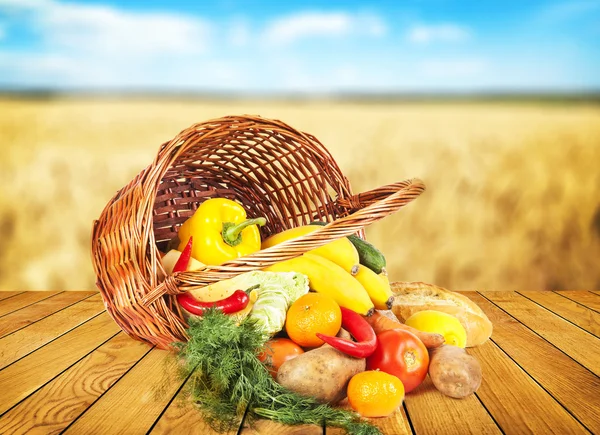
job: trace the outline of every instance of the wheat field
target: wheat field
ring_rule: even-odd
[[[0,99],[0,290],[87,290],[96,288],[90,257],[90,225],[113,195],[153,160],[159,146],[193,123],[225,115],[254,114],[279,119],[318,138],[331,151],[356,193],[417,176],[428,186],[423,195],[397,213],[367,228],[367,238],[385,253],[391,280],[427,281],[454,290],[520,290],[575,289],[600,290],[600,105],[579,103],[457,102],[356,103],[324,101],[206,101],[166,99],[56,98],[46,99]]]

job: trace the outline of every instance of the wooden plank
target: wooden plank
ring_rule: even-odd
[[[0,368],[2,368],[55,339],[57,337],[65,333],[104,311],[104,307],[100,295],[95,295],[43,319],[27,327],[17,331],[0,339]]]
[[[106,312],[96,317],[38,350],[30,354],[0,371],[0,390],[2,394],[2,400],[0,404],[0,414],[5,412],[72,365],[113,336],[119,332],[119,328]]]
[[[290,435],[323,435],[323,429],[321,426],[313,425],[285,425],[269,420],[261,419],[254,422],[250,426],[246,421],[241,429],[240,434],[245,435],[262,435],[267,434]]]
[[[406,435],[412,435],[412,432],[404,407],[400,406],[394,413],[387,417],[377,418],[366,418],[366,420],[376,426],[383,434]],[[343,435],[347,433],[340,428],[326,427],[326,435]],[[347,399],[344,399],[339,406],[348,409],[352,409],[348,403]]]
[[[566,298],[570,299],[595,311],[600,313],[600,297],[596,294],[586,291],[560,291],[556,293]]]
[[[501,428],[506,433],[542,433],[546,434],[583,433],[589,432],[551,396],[494,343],[489,341],[483,345],[468,349],[468,353],[479,359],[483,369],[483,381],[476,394]],[[527,412],[523,412],[523,404],[527,404]]]
[[[589,430],[593,433],[600,433],[600,415],[597,411],[600,407],[600,378],[588,370],[496,306],[479,294],[472,292],[461,292],[480,306],[492,322],[494,326],[492,337],[493,341],[547,391],[567,409]]]
[[[408,417],[404,406],[402,406],[390,416],[383,418],[373,418],[367,419],[380,429],[384,434],[409,435],[413,433],[410,426]]]
[[[7,434],[19,434],[32,432],[47,433],[58,433],[67,426],[108,389],[134,364],[148,352],[150,348],[147,344],[132,339],[125,334],[121,332],[98,348],[6,413],[0,420],[0,433]]]
[[[171,434],[175,435],[183,433],[187,435],[214,435],[218,434],[205,423],[199,410],[195,408],[189,397],[186,389],[189,381],[188,381],[165,410],[150,432],[154,435],[158,434],[163,435]],[[235,430],[221,433],[224,435],[237,435],[241,421],[241,417]]]
[[[4,300],[0,304],[0,316],[3,316],[7,314],[47,298],[49,298],[59,293],[60,292],[34,291],[29,291]]]
[[[160,350],[155,348],[150,352],[70,426],[63,433],[69,434],[108,433],[124,433],[131,435],[147,433],[181,386],[183,381],[179,379],[175,365],[169,362],[172,358],[168,351]]]
[[[175,434],[184,432],[193,435],[212,435],[217,433],[204,422],[200,413],[188,399],[185,385],[167,408],[154,427],[149,433],[154,434]],[[260,419],[256,421],[251,425],[245,422],[239,433],[246,435],[265,434],[297,435],[312,434],[323,434],[323,427],[315,425],[302,425],[292,426],[280,424],[272,421]],[[372,419],[381,428],[388,428],[384,433],[405,434],[411,434],[403,409],[399,409],[399,415],[385,419]],[[327,435],[333,434],[342,435],[345,431],[335,428],[327,428]],[[224,433],[230,435],[238,433],[238,429]],[[348,407],[346,399],[340,406]]]
[[[25,293],[21,291],[0,291],[0,301],[14,296],[20,294]]]
[[[533,330],[594,373],[600,377],[600,339],[581,329],[533,302],[514,292],[489,292],[481,294],[486,298],[504,310],[519,321]]]
[[[18,310],[4,316],[0,318],[0,338],[31,324],[58,311],[59,311],[96,293],[97,292],[63,292],[53,297],[45,299],[41,301]]]
[[[406,396],[405,401],[409,417],[416,434],[443,434],[448,435],[453,434],[460,435],[468,433],[485,434],[502,434],[499,428],[475,395],[459,400],[445,396],[436,389],[428,376],[422,384]]]
[[[535,302],[558,315],[584,329],[588,332],[598,337],[600,336],[600,313],[595,312],[582,305],[563,297],[556,293],[545,291],[528,291],[526,292],[518,292],[523,296]]]

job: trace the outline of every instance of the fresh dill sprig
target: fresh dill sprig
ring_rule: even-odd
[[[234,430],[247,408],[247,417],[251,420],[258,418],[265,418],[286,424],[325,424],[345,429],[349,434],[362,435],[370,435],[381,434],[376,427],[360,419],[358,415],[348,410],[338,409],[320,403],[313,398],[300,396],[277,383],[258,359],[257,354],[269,338],[256,324],[252,319],[247,317],[238,326],[232,318],[215,309],[208,309],[201,318],[190,318],[188,332],[189,342],[176,344],[182,369],[180,373],[182,380],[190,376],[191,396],[201,411],[205,420],[215,431],[222,432]]]

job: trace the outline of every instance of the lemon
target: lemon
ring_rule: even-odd
[[[424,310],[415,313],[405,320],[405,324],[421,331],[440,334],[444,336],[445,343],[463,348],[466,346],[467,335],[465,329],[457,318],[447,313],[433,310]]]

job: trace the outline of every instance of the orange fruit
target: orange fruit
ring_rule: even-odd
[[[325,343],[315,335],[321,333],[326,335],[335,336],[341,327],[341,311],[339,306],[332,297],[321,293],[309,292],[298,299],[291,305],[287,312],[285,326],[286,331],[290,339],[302,347],[316,347]]]
[[[352,377],[348,385],[347,392],[348,400],[352,408],[363,417],[384,417],[390,415],[401,405],[404,398],[404,387],[400,379],[393,375],[377,370],[371,370],[359,373]]]

